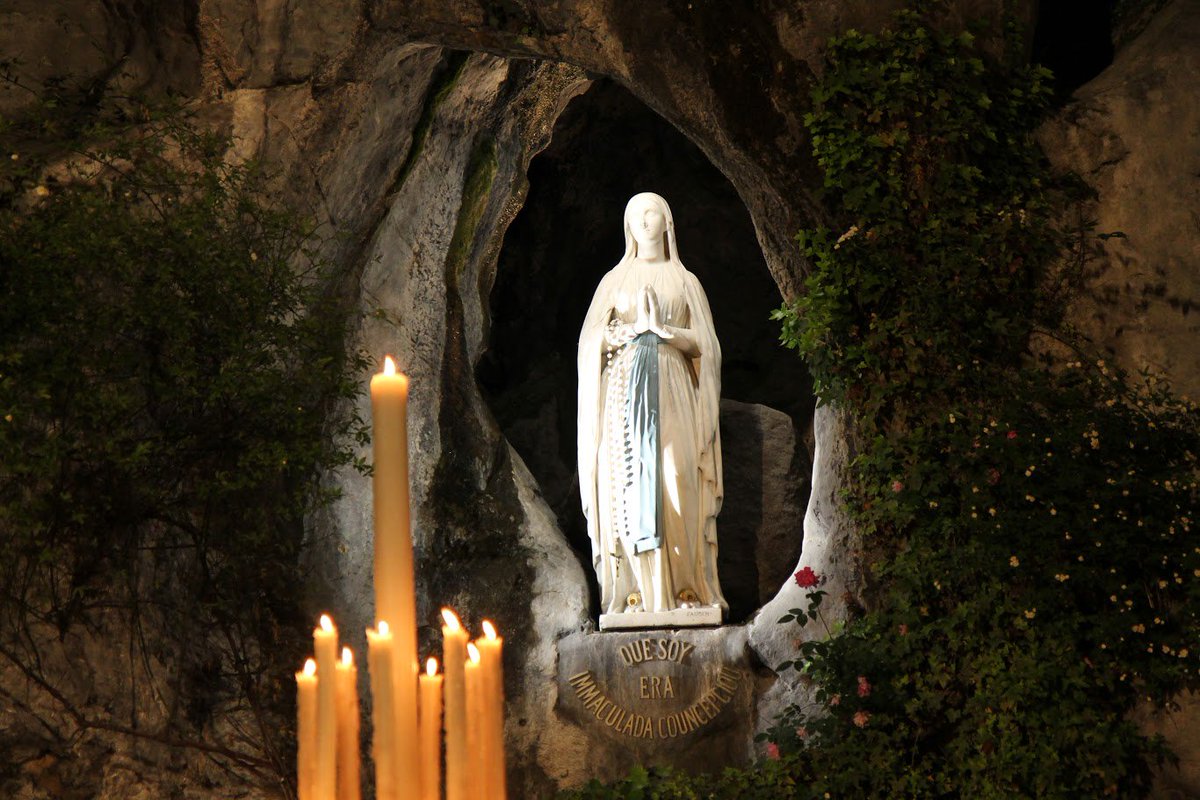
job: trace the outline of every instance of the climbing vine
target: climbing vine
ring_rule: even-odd
[[[1200,540],[1195,529],[1200,432],[1195,407],[1177,400],[1154,376],[1129,377],[1097,355],[1063,323],[1064,304],[1081,265],[1088,228],[1063,224],[1080,193],[1078,182],[1051,172],[1032,136],[1051,95],[1046,70],[986,56],[972,35],[941,33],[929,22],[937,3],[917,3],[878,36],[849,31],[832,41],[807,121],[834,225],[802,231],[798,241],[813,267],[804,294],[778,311],[785,341],[808,361],[822,399],[846,413],[856,441],[846,505],[865,538],[875,590],[864,615],[836,636],[806,642],[785,666],[813,687],[814,708],[793,707],[768,736],[772,748],[806,778],[799,796],[958,797],[968,798],[1142,796],[1152,768],[1168,754],[1129,720],[1136,705],[1169,706],[1176,692],[1200,685]],[[783,624],[819,611],[821,596],[814,587],[808,608],[796,609]]]

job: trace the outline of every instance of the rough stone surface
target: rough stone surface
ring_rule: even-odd
[[[50,80],[62,80],[62,89],[71,92],[106,88],[126,94],[169,90],[188,95],[199,88],[201,54],[198,47],[195,9],[186,3],[144,3],[132,0],[98,3],[87,0],[65,0],[51,4],[36,0],[7,0],[0,9],[0,59],[15,59],[15,76],[21,84],[0,83],[0,113],[16,113],[29,99],[29,91]]]
[[[1178,710],[1168,711],[1142,706],[1134,716],[1147,735],[1161,735],[1179,758],[1178,764],[1162,768],[1157,775],[1152,796],[1157,800],[1192,800],[1200,795],[1200,697],[1195,693],[1190,693],[1177,698]]]
[[[769,271],[783,294],[795,292],[804,270],[791,238],[797,229],[822,217],[801,120],[826,37],[847,27],[876,28],[900,2],[813,1],[801,8],[768,0],[746,4],[486,3],[481,0],[382,0],[340,5],[307,0],[201,0],[195,5],[114,3],[10,4],[0,14],[0,51],[24,53],[34,81],[65,67],[111,88],[172,88],[195,97],[200,115],[236,134],[233,158],[259,157],[279,171],[278,191],[327,223],[326,255],[345,267],[345,287],[362,312],[357,341],[371,352],[393,351],[413,377],[412,464],[424,645],[432,648],[437,605],[456,604],[473,626],[485,612],[506,632],[507,729],[512,797],[534,797],[629,764],[614,757],[591,769],[594,741],[569,719],[555,655],[588,630],[584,574],[522,459],[508,447],[476,385],[474,370],[488,344],[490,295],[503,234],[524,200],[529,159],[545,146],[566,103],[587,88],[589,72],[617,81],[688,136],[731,182],[750,214]],[[1044,134],[1056,162],[1077,167],[1101,189],[1100,227],[1129,234],[1106,245],[1085,320],[1124,361],[1161,365],[1192,393],[1199,377],[1194,316],[1196,104],[1187,79],[1196,73],[1197,0],[1174,0]],[[72,741],[66,755],[15,750],[0,775],[14,797],[261,796],[269,791],[216,769],[199,754],[96,730],[80,736],[37,688],[3,679]],[[816,477],[804,522],[803,564],[828,577],[830,619],[844,614],[861,589],[856,541],[838,509],[837,488],[850,455],[837,413],[821,408],[815,417]],[[324,579],[313,586],[313,608],[333,607],[345,631],[360,632],[370,617],[368,484],[357,475],[337,475],[345,498],[312,527]],[[714,630],[731,656],[772,666],[792,654],[797,638],[824,634],[776,624],[780,614],[804,601],[798,587],[786,583],[749,625]],[[96,714],[122,714],[131,670],[94,652],[84,664],[105,663],[107,674],[80,671],[74,649],[61,662]],[[764,674],[755,677],[752,722],[726,738],[729,760],[750,754],[748,734],[800,693]],[[996,13],[1002,0],[963,0],[952,5],[958,19]],[[1200,795],[1190,760],[1169,790]]]
[[[559,641],[591,628],[585,620],[588,612],[586,583],[582,571],[555,523],[555,517],[538,492],[536,482],[511,448],[519,499],[526,512],[520,540],[536,576],[528,598],[531,616],[536,620],[522,671],[514,676],[509,665],[521,662],[508,651],[505,658],[506,706],[505,735],[509,758],[511,796],[537,796],[551,793],[554,786],[578,784],[581,765],[589,764],[590,739],[558,716],[549,713],[558,700]]]
[[[378,29],[453,47],[568,62],[616,79],[693,140],[733,183],[752,216],[770,270],[786,296],[798,289],[802,266],[792,241],[795,231],[823,215],[814,191],[819,185],[802,124],[811,76],[819,71],[825,44],[830,35],[850,27],[877,29],[903,3],[898,0],[847,3],[840,0],[818,0],[798,9],[775,0],[760,0],[734,5],[682,2],[632,5],[610,0],[582,3],[494,4],[478,0],[378,0],[370,15]],[[959,0],[948,14],[949,25],[996,16],[1005,8],[1031,21],[1034,3],[996,0]]]
[[[1054,164],[1075,171],[1099,192],[1099,200],[1090,211],[1100,232],[1122,231],[1126,236],[1097,243],[1086,277],[1086,286],[1071,314],[1081,329],[1131,371],[1145,368],[1168,375],[1178,391],[1200,398],[1200,229],[1195,210],[1200,207],[1200,105],[1196,100],[1195,79],[1200,67],[1200,4],[1194,0],[1176,0],[1158,13],[1138,37],[1120,51],[1109,69],[1076,92],[1074,101],[1041,130],[1041,139]]]

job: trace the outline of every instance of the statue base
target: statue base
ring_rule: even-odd
[[[751,662],[748,625],[729,625],[718,627],[647,631],[628,630],[570,634],[558,641],[555,712],[585,755],[587,773],[606,782],[625,777],[637,765],[668,765],[687,771],[718,770],[727,765],[748,763],[754,756],[752,742],[757,722],[758,695],[769,684],[758,676]],[[654,616],[635,613],[616,613],[614,617]]]
[[[659,629],[720,626],[722,622],[722,610],[718,605],[693,608],[684,608],[660,612],[629,612],[602,614],[599,619],[600,630]]]

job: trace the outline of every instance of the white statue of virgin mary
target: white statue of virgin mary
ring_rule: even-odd
[[[581,493],[601,595],[602,615],[707,607],[717,610],[716,622],[727,607],[718,582],[716,522],[723,494],[719,415],[721,355],[707,298],[697,278],[680,262],[672,216],[666,201],[655,193],[640,193],[629,200],[624,216],[625,254],[600,282],[583,323],[578,349],[578,458]]]

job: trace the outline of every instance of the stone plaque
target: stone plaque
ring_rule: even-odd
[[[597,774],[619,777],[634,765],[703,765],[706,770],[745,760],[754,727],[755,676],[750,664],[745,628],[729,626],[715,629],[649,630],[577,634],[560,641],[557,711],[584,732],[591,743],[588,759],[597,765]]]

